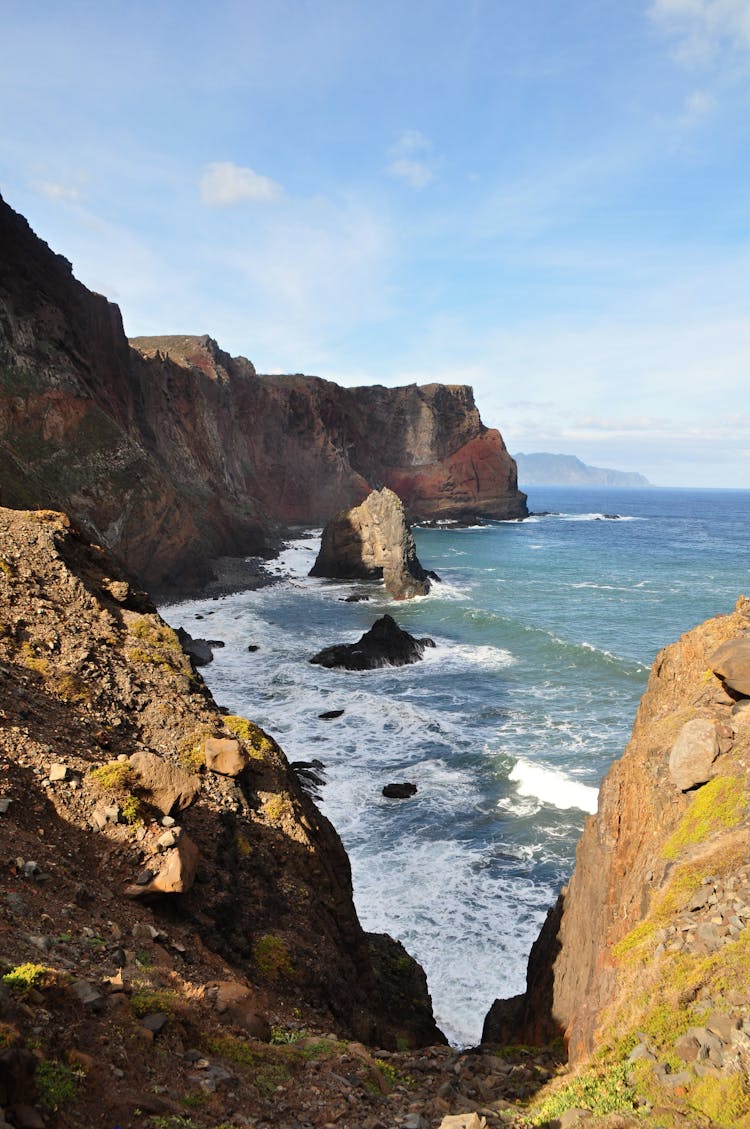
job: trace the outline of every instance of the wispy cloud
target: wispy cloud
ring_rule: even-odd
[[[435,178],[431,165],[432,155],[432,143],[418,130],[407,130],[402,132],[396,142],[389,151],[390,162],[387,169],[390,175],[405,182],[415,189],[423,189]]]
[[[34,183],[33,187],[50,201],[55,202],[63,202],[72,204],[77,203],[81,200],[81,190],[79,186],[50,181],[42,181]]]
[[[738,51],[750,51],[750,3],[746,0],[654,0],[649,10],[650,17],[673,39],[675,55],[681,62],[692,65],[710,62],[721,50]]]
[[[231,162],[214,162],[206,167],[200,180],[199,188],[202,202],[211,207],[226,207],[246,201],[261,202],[271,202],[278,199],[282,193],[281,185],[265,175],[260,174],[248,167],[239,166]]]

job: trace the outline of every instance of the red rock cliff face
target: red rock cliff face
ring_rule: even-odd
[[[483,427],[469,387],[345,388],[311,376],[259,377],[248,360],[228,357],[209,337],[164,337],[126,342],[118,308],[75,281],[70,264],[35,236],[25,221],[0,200],[0,500],[8,506],[64,508],[155,591],[184,589],[205,580],[210,557],[267,551],[277,525],[324,521],[338,510],[358,503],[375,487],[389,485],[403,497],[410,517],[486,515],[509,518],[525,514],[525,496],[517,490],[515,466],[498,432]]]
[[[728,689],[717,675],[716,650],[730,640],[747,642],[750,637],[750,601],[741,596],[733,614],[710,619],[658,654],[624,756],[613,765],[602,783],[597,814],[588,818],[577,850],[575,871],[531,951],[526,996],[496,1003],[486,1022],[486,1039],[543,1042],[565,1033],[572,1062],[579,1061],[596,1048],[607,1021],[611,1024],[630,1011],[635,1028],[648,1030],[649,987],[654,999],[675,974],[668,961],[682,959],[681,977],[695,953],[720,951],[715,946],[733,941],[720,915],[708,909],[707,925],[719,931],[718,941],[698,928],[704,901],[690,901],[702,887],[733,889],[739,880],[732,877],[747,860],[750,829],[748,786],[750,739],[750,703],[745,695]],[[698,997],[703,971],[699,967],[693,992]],[[687,767],[678,765],[679,755],[687,755]],[[677,1029],[682,1013],[675,1011],[674,1025]]]

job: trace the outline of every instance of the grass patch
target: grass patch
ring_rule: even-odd
[[[709,1119],[713,1125],[720,1126],[724,1129],[748,1129],[750,1125],[750,1091],[744,1077],[739,1072],[717,1078],[709,1076],[697,1079],[688,1086],[687,1101],[690,1107]]]
[[[195,730],[178,744],[177,749],[179,763],[188,771],[196,773],[205,767],[205,759],[204,744],[205,738],[211,736],[213,732],[213,728],[207,724]]]
[[[111,761],[91,771],[88,778],[95,791],[100,794],[107,794],[119,799],[125,799],[130,796],[136,781],[136,775],[132,765],[127,761]]]
[[[154,665],[168,667],[189,678],[192,674],[189,661],[183,652],[176,634],[168,625],[159,622],[153,617],[144,616],[131,623],[129,627],[129,635],[138,642],[126,648],[126,656],[130,662],[143,665]]]
[[[165,990],[141,990],[134,993],[131,997],[131,1007],[133,1012],[137,1017],[141,1018],[147,1015],[161,1012],[171,1017],[174,1015],[177,997],[173,991]]]
[[[296,975],[291,959],[288,947],[282,939],[271,934],[266,934],[257,939],[253,946],[253,959],[260,974],[270,981],[292,978]]]
[[[733,776],[719,776],[701,787],[695,794],[675,831],[666,842],[662,854],[666,859],[676,859],[686,848],[700,843],[719,830],[732,828],[740,822],[748,806],[742,777]]]
[[[45,677],[49,674],[49,662],[45,657],[38,655],[34,648],[28,642],[24,642],[19,649],[19,662],[25,667]]]
[[[631,1068],[630,1063],[622,1062],[606,1067],[593,1067],[585,1070],[544,1098],[538,1105],[532,1105],[529,1125],[538,1126],[561,1116],[569,1109],[578,1108],[586,1109],[597,1115],[635,1110],[637,1101],[636,1091],[629,1079]]]
[[[40,1106],[45,1109],[53,1112],[59,1110],[61,1106],[75,1100],[80,1084],[84,1077],[83,1071],[57,1061],[43,1059],[37,1066],[35,1077],[37,1089],[37,1099]]]

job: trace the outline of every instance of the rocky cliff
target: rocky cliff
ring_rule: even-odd
[[[737,1126],[750,1125],[750,948],[750,600],[741,597],[733,614],[709,620],[660,653],[655,661],[624,757],[613,765],[602,784],[597,815],[588,818],[577,852],[575,870],[531,952],[526,995],[495,1004],[485,1024],[485,1040],[543,1042],[564,1034],[572,1064],[588,1062],[589,1078],[618,1080],[630,1091],[626,1107],[666,1106],[679,1116],[675,1124]]]
[[[24,219],[0,202],[0,502],[13,507],[47,506],[62,509],[117,556],[147,586],[157,592],[184,590],[207,579],[212,557],[270,552],[279,525],[324,521],[339,510],[358,503],[375,487],[389,485],[403,498],[411,517],[485,515],[510,518],[526,513],[524,496],[517,490],[515,467],[498,432],[483,426],[468,387],[345,388],[305,375],[259,377],[248,360],[230,357],[208,336],[125,340],[118,308],[75,281],[70,264],[35,236]]]

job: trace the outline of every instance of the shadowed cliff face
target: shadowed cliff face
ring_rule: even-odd
[[[211,557],[270,552],[278,525],[324,521],[339,510],[360,503],[373,488],[388,484],[403,498],[410,517],[484,515],[511,517],[525,514],[525,497],[517,491],[515,468],[498,432],[483,427],[469,388],[441,386],[345,389],[318,378],[301,376],[259,377],[248,360],[228,357],[209,337],[171,337],[125,340],[118,308],[75,281],[70,264],[35,236],[24,219],[0,202],[0,501],[21,509],[48,506],[64,510],[123,561],[145,584],[158,592],[186,590],[207,580]]]

